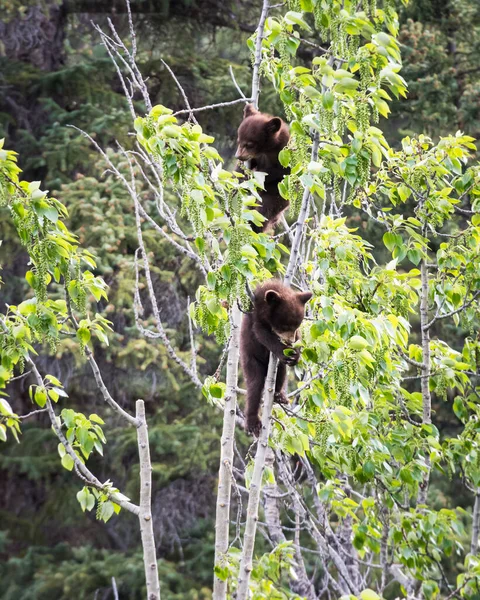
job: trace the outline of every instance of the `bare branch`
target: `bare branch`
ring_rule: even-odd
[[[198,123],[193,114],[193,112],[187,96],[185,91],[174,73],[168,64],[162,59],[161,60],[162,63],[168,71],[175,82],[181,93],[183,97],[187,110],[190,119],[191,119],[196,123]],[[174,113],[177,114],[179,113]]]
[[[242,98],[246,99],[246,97],[236,80],[233,72],[232,65],[229,65],[229,71],[233,82],[237,90]]]
[[[459,308],[449,312],[442,315],[438,314],[439,310],[437,313],[429,322],[421,328],[427,330],[438,320],[448,318],[452,316],[461,312],[470,306],[476,299],[480,297],[480,291],[477,291],[468,302],[466,302]]]
[[[106,403],[120,416],[134,426],[138,428],[138,423],[135,417],[134,417],[127,412],[114,400],[104,382],[99,368],[94,358],[93,353],[87,344],[85,347],[85,354],[93,373],[95,381]],[[70,298],[66,285],[65,287],[65,295],[67,307],[70,319],[75,330],[79,330],[79,326],[73,312]]]
[[[235,100],[213,104],[201,107],[188,109],[177,111],[172,115],[175,116],[183,114],[190,114],[224,107],[238,104],[243,103],[251,102],[252,99],[248,98],[240,98]]]
[[[54,431],[57,437],[63,445],[66,452],[73,461],[74,465],[83,476],[90,486],[97,488],[107,495],[111,500],[126,510],[138,516],[139,512],[139,507],[121,497],[115,492],[100,482],[80,460],[70,444],[67,440],[62,431],[56,416],[50,400],[47,395],[46,407]],[[29,356],[27,360],[31,366],[35,378],[38,386],[43,387],[44,382],[35,364]]]

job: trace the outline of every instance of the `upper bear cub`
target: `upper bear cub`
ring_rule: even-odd
[[[270,351],[279,359],[275,389],[275,401],[282,403],[288,402],[283,390],[286,377],[286,365],[296,365],[301,354],[297,348],[293,349],[293,355],[284,356],[284,350],[291,347],[299,337],[298,330],[303,320],[305,304],[312,296],[311,292],[296,292],[276,279],[272,279],[255,288],[253,304],[253,311],[245,315],[242,324],[241,333],[240,354],[243,372],[247,387],[246,418],[245,425],[247,432],[259,435],[261,428],[261,422],[258,415],[262,394],[268,369]]]
[[[279,195],[278,184],[289,171],[281,165],[278,159],[278,154],[288,143],[290,135],[287,124],[278,117],[274,117],[256,110],[252,104],[246,104],[244,111],[244,118],[238,130],[238,146],[235,158],[243,162],[250,161],[250,169],[267,173],[264,184],[264,191],[259,192],[262,199],[262,205],[257,209],[266,219],[261,227],[252,225],[252,229],[257,232],[273,229],[280,219],[283,212],[290,204]]]

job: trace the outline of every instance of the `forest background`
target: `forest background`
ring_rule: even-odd
[[[101,146],[117,152],[116,140],[126,144],[131,125],[129,109],[112,64],[90,21],[103,27],[110,16],[120,34],[128,33],[123,2],[76,1],[31,3],[8,0],[3,3],[0,26],[0,138],[7,138],[7,147],[20,153],[24,180],[38,180],[69,207],[68,226],[97,257],[98,272],[110,286],[108,303],[99,304],[103,314],[114,323],[110,346],[94,349],[107,384],[119,403],[130,408],[139,396],[147,402],[154,477],[154,520],[163,598],[192,600],[210,597],[213,557],[213,528],[221,419],[161,347],[138,335],[132,307],[137,241],[131,200],[106,167],[90,143],[68,124],[89,132]],[[42,599],[93,598],[113,598],[111,578],[115,577],[121,598],[140,598],[144,574],[136,522],[126,514],[103,523],[80,511],[77,500],[78,480],[58,466],[57,444],[41,415],[24,424],[21,445],[10,438],[0,454],[0,599]],[[139,42],[138,61],[153,101],[181,111],[185,104],[162,59],[174,71],[194,107],[239,97],[229,72],[231,66],[239,85],[248,91],[251,79],[251,60],[245,41],[256,28],[259,10],[258,1],[159,0],[131,3]],[[470,136],[480,138],[480,8],[468,0],[412,0],[407,7],[399,7],[402,74],[408,84],[408,98],[391,103],[392,114],[381,126],[392,147],[404,136],[425,133],[435,138],[460,129]],[[183,314],[197,284],[191,268],[166,243],[152,236],[149,241],[156,258],[152,275],[163,319],[177,346],[188,353],[189,333]],[[75,344],[62,343],[54,356],[44,356],[42,367],[62,379],[77,410],[93,414],[101,401]],[[131,430],[111,431],[105,451],[106,461],[90,460],[100,479],[113,479],[128,494],[135,495],[130,476],[136,469],[136,440]],[[0,217],[2,279],[9,284],[0,289],[1,304],[19,302],[26,294],[25,270],[26,256],[8,220]],[[228,165],[234,165],[236,130],[242,115],[241,104],[197,114],[201,126],[216,139],[216,147]],[[471,505],[459,495],[455,481],[441,487],[433,480],[430,494],[438,494],[439,506]],[[198,349],[204,373],[214,373],[220,355],[215,341],[203,336]],[[20,379],[9,391],[18,414],[32,410],[27,388]],[[375,241],[380,231],[356,212],[349,221],[366,240]],[[260,98],[260,109],[280,115],[283,107],[266,84]],[[457,427],[444,403],[437,403],[436,425],[447,431]],[[454,348],[457,333],[454,327],[445,337]]]

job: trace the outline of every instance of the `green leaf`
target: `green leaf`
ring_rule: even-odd
[[[396,245],[396,236],[394,233],[390,232],[386,232],[383,236],[383,241],[388,250],[392,252]]]
[[[364,349],[369,345],[366,339],[361,336],[357,335],[350,337],[349,344],[349,346],[356,350],[360,351]]]
[[[229,571],[228,566],[225,566],[221,567],[217,565],[215,565],[214,570],[215,576],[222,581],[227,581],[229,575]]]
[[[48,391],[48,395],[53,402],[58,402],[59,396],[59,394],[53,389],[49,389]]]
[[[334,87],[334,91],[338,93],[347,93],[347,95],[351,95],[351,92],[354,92],[357,88],[359,84],[359,81],[351,77],[343,77]]]
[[[74,460],[67,454],[66,454],[62,457],[61,462],[62,466],[68,471],[72,471],[74,467]]]
[[[26,280],[30,287],[35,288],[35,287],[37,280],[37,276],[30,270],[26,272],[25,277]]]
[[[418,249],[410,249],[407,253],[408,258],[413,264],[417,265],[420,263],[422,255]]]
[[[0,424],[0,441],[1,441],[5,442],[7,439],[6,430],[6,426],[2,424]]]
[[[222,398],[223,394],[223,387],[217,384],[214,384],[210,386],[209,391],[212,397],[217,398]]]
[[[322,95],[319,90],[312,86],[307,86],[303,89],[303,93],[308,97],[314,100],[321,99]]]
[[[40,387],[37,387],[35,391],[35,395],[34,396],[35,402],[38,406],[42,408],[45,407],[47,400],[47,395],[44,388]]]
[[[89,329],[85,327],[81,327],[77,330],[76,335],[78,339],[79,339],[81,343],[85,345],[90,341],[91,335]]]
[[[216,286],[216,278],[217,280],[215,273],[210,271],[207,275],[207,287],[212,291],[214,291]]]
[[[329,110],[333,107],[335,98],[334,94],[330,91],[327,91],[323,94],[322,99],[322,104],[325,109]]]
[[[81,445],[81,446],[85,446],[87,443],[89,439],[89,432],[88,427],[78,427],[76,431],[76,435],[77,439]]]
[[[58,216],[58,211],[53,207],[49,207],[41,211],[47,219],[53,223],[56,223],[58,220],[59,214]]]
[[[95,414],[90,414],[89,416],[89,420],[95,423],[97,423],[101,425],[104,425],[105,423],[103,419],[97,415]]]
[[[301,13],[293,11],[290,11],[285,14],[284,19],[285,22],[290,25],[295,24],[308,31],[312,31],[310,27],[303,19]]]
[[[107,522],[111,517],[114,513],[114,507],[112,503],[113,502],[107,501],[102,503],[98,510],[97,515],[98,519]]]
[[[362,591],[360,594],[360,598],[363,600],[381,600],[380,596],[374,591],[370,589],[366,588],[368,589]]]
[[[280,163],[283,167],[287,167],[290,163],[291,153],[289,149],[287,148],[283,148],[280,152],[278,156],[278,158]]]

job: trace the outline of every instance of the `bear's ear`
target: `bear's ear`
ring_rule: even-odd
[[[282,120],[278,117],[273,117],[266,123],[265,128],[266,132],[271,135],[273,135],[280,130],[282,124]]]
[[[249,103],[248,102],[245,106],[244,111],[244,119],[245,119],[258,113],[253,104]]]
[[[281,296],[280,293],[274,290],[267,290],[265,293],[265,297],[264,297],[267,304],[272,305],[276,304],[281,300]]]
[[[312,295],[312,293],[308,291],[306,292],[301,292],[297,294],[298,297],[303,304],[305,304],[311,299]]]

